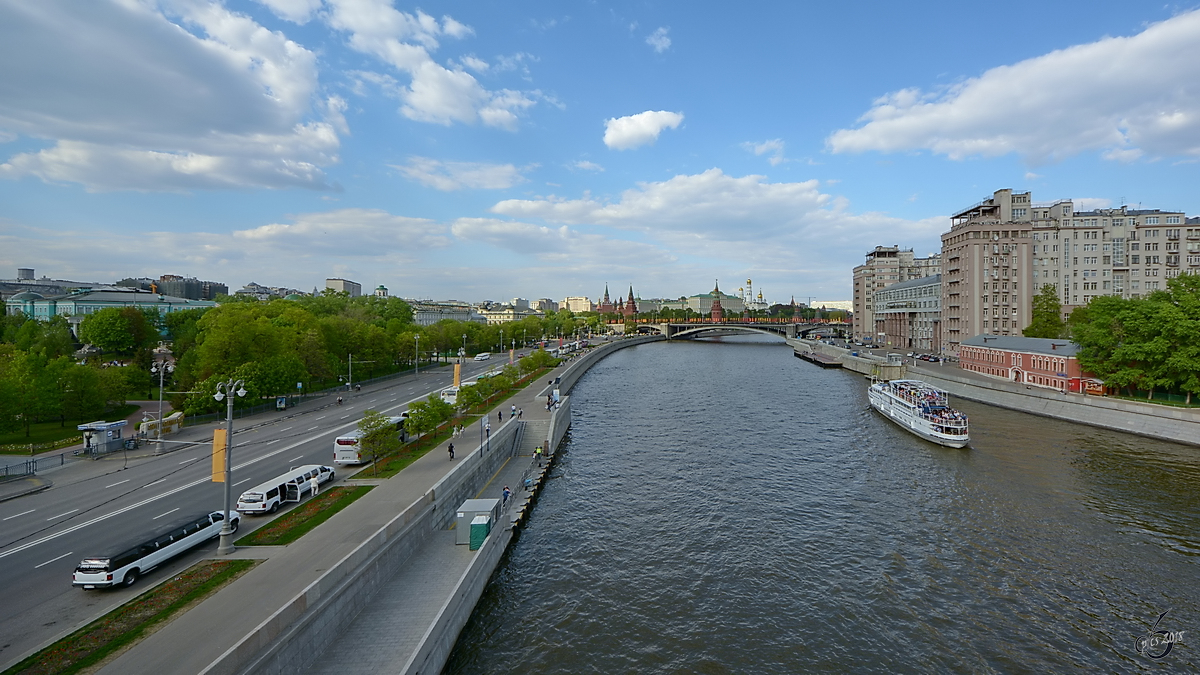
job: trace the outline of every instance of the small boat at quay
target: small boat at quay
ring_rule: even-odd
[[[873,383],[868,391],[871,407],[919,437],[941,445],[954,448],[963,448],[969,443],[968,420],[966,415],[949,407],[947,393],[919,380],[893,380]]]

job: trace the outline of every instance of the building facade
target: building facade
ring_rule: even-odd
[[[1187,218],[1182,212],[1122,207],[1077,212],[1071,199],[1037,204],[1029,192],[1017,193],[1006,189],[996,191],[991,197],[953,214],[950,231],[942,235],[943,283],[942,343],[946,353],[957,355],[964,340],[979,335],[1019,336],[1032,319],[1032,299],[1044,285],[1052,286],[1061,301],[1064,317],[1096,296],[1105,295],[1134,298],[1165,288],[1166,280],[1183,273],[1200,273],[1200,218]]]
[[[420,326],[428,326],[443,320],[452,320],[465,322],[472,321],[479,323],[487,323],[486,319],[469,304],[464,302],[442,302],[407,300],[408,304],[413,308],[413,322]]]
[[[588,297],[573,296],[564,299],[561,305],[573,313],[590,312],[595,311],[594,306]]]
[[[964,340],[960,348],[960,365],[962,369],[991,377],[1038,387],[1079,392],[1085,390],[1092,379],[1082,372],[1077,359],[1078,346],[1068,340],[1061,340],[1007,336],[979,335]]]
[[[941,287],[941,274],[897,283],[875,291],[874,295],[875,343],[889,347],[920,350],[940,353]]]
[[[156,310],[163,314],[190,309],[215,307],[216,303],[204,300],[196,300],[167,296],[140,289],[113,286],[85,289],[63,295],[45,297],[35,292],[24,292],[10,297],[6,303],[7,314],[24,313],[27,317],[44,320],[57,316],[63,316],[81,318],[104,309],[112,308],[131,307]]]
[[[339,278],[326,278],[325,288],[341,292],[347,292],[350,297],[357,297],[361,296],[362,289],[361,284],[352,281]]]
[[[942,273],[942,254],[931,254],[925,258],[917,258],[911,249],[904,250],[896,246],[878,246],[872,251],[867,253],[865,263],[853,269],[852,336],[859,341],[873,343],[878,341],[874,318],[875,293],[894,284]]]

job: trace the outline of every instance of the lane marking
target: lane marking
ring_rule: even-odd
[[[248,478],[233,484],[233,487],[243,484],[253,479]]]
[[[127,479],[105,486],[105,489],[113,487],[125,483],[130,482],[131,479]]]
[[[152,482],[142,487],[148,487],[161,483],[166,482],[165,478]]]
[[[276,438],[266,442],[265,444],[267,445],[272,444],[277,442],[282,439],[280,439]]]
[[[72,514],[80,509],[72,509],[72,510],[59,515],[47,519],[47,521],[53,520]]]
[[[188,463],[194,461],[196,461],[200,458],[196,457],[198,458],[193,458],[189,459],[179,462],[180,465]]]
[[[346,419],[350,416],[349,415],[345,415],[340,418],[341,419]]]
[[[298,456],[298,457],[288,460],[289,463],[301,459],[303,459],[303,456]]]
[[[32,509],[27,511],[10,516],[2,519],[4,521],[10,520],[26,514],[32,513],[37,509]]]
[[[315,426],[310,428],[306,431],[310,431],[315,430],[319,428],[319,426]]]
[[[180,510],[181,506],[176,508],[152,518],[152,520],[156,520],[163,517]]]
[[[210,477],[204,477],[133,504],[77,524],[60,531],[9,549],[0,553],[0,558],[4,558],[31,548],[125,513],[134,509],[154,502],[195,486],[210,482]],[[313,439],[305,439],[250,460],[231,468],[236,471],[242,469],[309,442]],[[383,413],[397,410],[424,398],[423,395],[379,411]],[[330,431],[349,430],[354,424],[348,424],[341,427],[336,427]],[[72,511],[62,515],[69,515]]]
[[[61,559],[73,554],[73,552],[69,552],[55,558],[42,563],[33,567],[37,569]]]

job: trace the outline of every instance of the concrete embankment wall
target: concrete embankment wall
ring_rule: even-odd
[[[1102,397],[1073,394],[997,380],[995,382],[964,378],[948,368],[943,373],[941,368],[934,366],[910,373],[910,377],[923,380],[956,396],[988,404],[1034,414],[1150,437],[1200,446],[1200,411]]]
[[[851,357],[851,350],[808,340],[787,340],[794,349],[822,353],[839,358],[845,368],[867,375],[888,379],[907,377],[923,380],[955,396],[1013,410],[1166,440],[1200,446],[1200,411],[1096,396],[1087,396],[1004,381],[965,377],[957,368],[931,365],[912,370],[886,364],[877,357]]]
[[[435,531],[448,527],[462,501],[474,495],[516,450],[521,424],[515,420],[507,422],[494,431],[482,457],[478,447],[422,497],[391,520],[368,540],[360,545],[213,663],[203,672],[218,675],[241,673],[280,675],[300,672],[328,648],[340,633],[372,599],[378,590]],[[494,565],[494,561],[484,576],[484,584]],[[485,545],[476,560],[483,557]],[[460,623],[454,630],[454,636],[461,627]]]

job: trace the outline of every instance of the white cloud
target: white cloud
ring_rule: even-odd
[[[391,165],[409,178],[438,190],[451,191],[465,188],[482,189],[504,189],[525,181],[520,169],[511,164],[495,164],[464,162],[444,162],[430,158],[411,156],[407,165]]]
[[[664,128],[676,129],[684,118],[682,113],[663,111],[646,111],[635,115],[605,120],[604,144],[610,148],[620,150],[630,149],[653,143]]]
[[[1200,157],[1200,72],[1200,60],[1195,57],[1195,46],[1200,40],[1200,11],[1191,11],[1152,25],[1132,37],[1107,37],[1095,42],[1059,50],[1009,66],[998,67],[938,93],[907,89],[883,96],[861,119],[863,126],[836,131],[826,141],[833,152],[894,151],[924,149],[956,159],[1016,153],[1033,162],[1053,161],[1088,151],[1100,151],[1107,160],[1132,161],[1143,155]]]
[[[460,38],[473,34],[473,29],[445,15],[440,22],[421,11],[411,14],[395,10],[389,0],[330,0],[327,19],[330,27],[349,34],[349,46],[356,51],[373,56],[410,77],[410,83],[396,92],[402,102],[400,113],[413,120],[448,125],[455,123],[477,123],[509,130],[516,129],[519,114],[536,103],[534,99],[512,90],[489,91],[461,67],[450,69],[433,61],[428,51],[438,49],[440,36]],[[485,62],[474,59],[463,63],[472,69]]]
[[[1024,179],[1028,181],[1033,181],[1042,178],[1043,175],[1032,172],[1026,172],[1024,175]]]
[[[466,55],[460,59],[463,66],[478,73],[483,73],[489,70],[490,66],[487,62],[472,55]]]
[[[1111,207],[1112,200],[1105,198],[1076,198],[1072,200],[1074,208],[1078,211],[1089,211],[1099,209],[1106,209]]]
[[[784,154],[785,143],[780,138],[761,142],[748,142],[742,143],[742,147],[758,156],[769,154],[768,161],[772,166],[776,166],[785,161]]]
[[[289,39],[221,6],[194,2],[169,4],[172,18],[144,4],[46,2],[0,5],[0,120],[0,129],[52,142],[42,151],[17,154],[0,165],[0,177],[15,178],[27,175],[80,183],[92,190],[178,190],[232,187],[326,187],[321,167],[337,162],[338,132],[344,129],[341,101],[316,102],[317,78],[315,55]],[[200,38],[184,28],[200,31]]]
[[[659,27],[645,39],[646,44],[652,46],[657,53],[661,53],[667,50],[671,45],[671,40],[667,35],[670,28],[663,27]]]
[[[235,242],[261,251],[286,252],[290,255],[300,254],[330,256],[370,257],[389,254],[399,251],[410,251],[443,247],[450,244],[446,226],[432,220],[399,216],[377,209],[352,208],[296,216],[293,223],[273,224],[232,232]]]
[[[291,22],[303,25],[309,21],[314,13],[321,8],[322,0],[256,0],[266,6],[277,16]]]
[[[715,168],[699,174],[676,176],[663,182],[643,183],[622,193],[618,200],[603,200],[587,195],[573,200],[550,197],[526,200],[503,200],[491,208],[495,214],[521,219],[541,219],[550,223],[614,228],[642,233],[675,252],[727,264],[734,260],[757,269],[794,270],[796,274],[843,274],[862,260],[864,241],[938,244],[938,235],[948,227],[948,219],[940,217],[914,222],[877,213],[853,214],[845,200],[820,192],[817,180],[794,183],[769,183],[761,176],[732,177]]]
[[[604,167],[596,163],[586,160],[579,160],[570,165],[573,168],[583,170],[600,172],[604,172]]]
[[[521,222],[483,218],[459,218],[452,226],[452,233],[461,240],[482,242],[517,253],[529,255],[544,262],[585,266],[610,263],[619,258],[624,264],[634,266],[652,266],[672,263],[675,258],[661,248],[653,245],[576,231],[565,225],[554,228]]]

